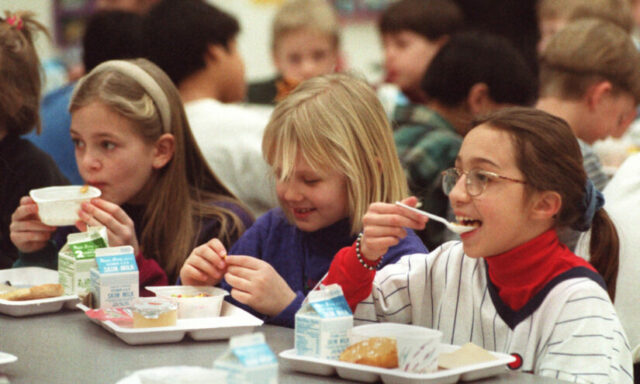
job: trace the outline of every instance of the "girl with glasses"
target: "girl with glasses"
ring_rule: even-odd
[[[336,256],[324,284],[340,283],[354,312],[354,319],[362,321],[385,321],[415,324],[442,330],[443,342],[460,345],[470,341],[484,348],[518,356],[510,368],[571,381],[598,383],[633,383],[631,352],[610,298],[614,295],[617,271],[618,239],[616,231],[602,207],[603,199],[586,176],[577,142],[566,122],[544,112],[527,108],[512,108],[495,113],[480,121],[465,137],[453,169],[444,172],[443,184],[458,222],[473,227],[458,240],[446,243],[431,253],[409,255],[377,272],[361,267],[359,259],[373,266],[387,247],[403,237],[404,227],[419,228],[423,225],[419,214],[391,204],[373,203],[364,218],[364,231],[358,245],[341,250]],[[591,227],[596,236],[591,243],[592,265],[575,255],[558,240],[557,230],[567,227],[583,231]],[[416,205],[416,198],[404,199],[405,204]]]

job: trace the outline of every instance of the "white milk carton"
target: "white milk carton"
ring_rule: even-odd
[[[132,246],[121,246],[97,249],[95,259],[97,268],[91,269],[91,290],[94,296],[95,308],[129,307],[139,295],[139,274]]]
[[[107,239],[107,232],[105,227],[102,226],[98,227],[89,227],[86,232],[74,233],[68,235],[67,242],[58,253],[58,262],[59,282],[63,287],[67,295],[77,294],[78,295],[85,295],[90,291],[91,285],[90,270],[96,266],[95,259],[95,250],[99,248],[103,248],[108,246]]]
[[[353,326],[353,315],[343,294],[341,287],[336,283],[310,292],[305,302],[295,316],[295,347],[297,354],[330,359],[337,359],[342,351],[349,346],[348,332]]]
[[[278,363],[275,355],[265,341],[263,333],[255,333],[245,335],[235,336],[230,339],[229,350],[214,362],[214,368],[227,371],[227,384],[249,384],[254,383],[277,384],[278,380]]]

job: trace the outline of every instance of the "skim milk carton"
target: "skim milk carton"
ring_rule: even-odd
[[[254,333],[245,335],[235,336],[230,339],[229,350],[214,362],[214,368],[227,372],[227,384],[249,384],[254,383],[277,384],[278,380],[278,363],[275,355],[265,341],[264,334],[260,333]]]
[[[133,246],[120,246],[116,247],[101,248],[96,250],[96,268],[91,269],[91,290],[94,296],[95,308],[129,307],[139,295],[139,274],[134,254]]]
[[[295,347],[297,354],[330,359],[337,359],[342,351],[349,345],[348,331],[353,327],[353,315],[343,294],[341,287],[336,284],[321,286],[320,290],[311,291],[295,317]]]
[[[86,232],[74,233],[68,235],[66,243],[59,252],[58,257],[58,262],[59,282],[64,288],[65,294],[70,295],[76,294],[81,296],[87,294],[91,288],[90,270],[96,266],[95,257],[95,249],[108,247],[106,226],[99,227],[88,227]]]

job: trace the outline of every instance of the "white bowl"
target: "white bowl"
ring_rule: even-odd
[[[178,304],[178,319],[191,318],[195,318],[218,317],[220,314],[223,300],[229,293],[225,290],[217,287],[209,286],[150,286],[145,288],[156,294],[156,296],[172,300]],[[205,297],[192,297],[202,293],[210,295]]]
[[[82,191],[85,186],[74,185],[76,186],[61,186],[49,187],[31,190],[29,194],[38,206],[38,213],[41,220],[44,224],[55,226],[66,226],[73,225],[79,220],[78,213],[81,207],[82,202],[88,201],[101,195],[101,191],[97,188],[89,186],[84,192]]]

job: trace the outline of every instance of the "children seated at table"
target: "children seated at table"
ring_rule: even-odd
[[[464,136],[470,128],[473,117],[510,105],[529,105],[535,101],[537,87],[535,78],[521,54],[504,37],[482,32],[466,33],[452,35],[432,60],[423,79],[421,89],[429,97],[424,104],[415,105],[409,119],[394,132],[394,138],[400,159],[408,179],[410,191],[421,200],[424,210],[443,217],[448,215],[449,202],[441,187],[441,172],[453,165]],[[434,249],[452,236],[440,222],[427,223],[426,229],[418,233],[429,249]]]
[[[338,66],[339,54],[340,29],[337,14],[327,0],[292,0],[284,3],[277,12],[272,23],[272,58],[278,73],[274,78],[249,84],[247,102],[261,104],[274,104],[282,99],[301,82],[312,77],[334,72]]]
[[[270,110],[266,112],[251,110],[244,106],[230,104],[241,101],[245,97],[244,65],[236,43],[239,25],[234,17],[203,1],[186,1],[162,0],[149,12],[144,24],[147,57],[167,73],[179,90],[194,137],[208,164],[224,185],[247,206],[256,217],[277,206],[277,200],[273,191],[273,178],[269,168],[262,156],[260,147],[264,130],[269,118]]]
[[[18,257],[18,252],[10,238],[11,213],[20,205],[20,198],[35,188],[69,183],[60,171],[52,158],[30,142],[20,137],[33,130],[42,131],[39,113],[40,93],[42,87],[40,62],[34,46],[34,39],[39,32],[47,33],[45,27],[37,21],[31,12],[7,12],[0,20],[0,82],[2,86],[0,95],[0,269],[10,268]]]
[[[583,231],[591,227],[599,236],[599,242],[592,245],[591,254],[599,271],[606,271],[618,261],[618,236],[603,206],[604,200],[583,171],[579,146],[566,122],[545,112],[529,108],[517,107],[499,111],[481,120],[465,137],[454,167],[444,172],[443,187],[449,197],[458,222],[475,228],[461,235],[461,241],[448,242],[429,254],[412,254],[376,272],[369,269],[378,265],[390,238],[402,239],[402,228],[420,228],[423,224],[419,214],[388,203],[373,203],[364,218],[363,234],[356,245],[343,249],[336,255],[324,284],[340,283],[358,321],[382,321],[414,324],[442,330],[443,342],[460,345],[471,341],[484,348],[514,355],[518,358],[511,368],[564,380],[595,383],[633,383],[631,351],[610,299],[615,296],[616,272],[601,277],[591,264],[573,254],[558,240],[556,229],[568,226]],[[416,198],[407,198],[404,202],[413,206]]]
[[[214,285],[225,279],[222,286],[230,291],[234,302],[258,314],[267,322],[293,327],[295,314],[307,293],[321,280],[338,250],[353,243],[363,226],[362,217],[370,203],[377,201],[394,202],[406,196],[407,184],[397,157],[389,125],[383,109],[374,92],[363,80],[340,74],[333,74],[312,78],[302,83],[284,100],[277,105],[264,135],[263,151],[276,176],[276,190],[281,206],[260,217],[230,249],[215,238],[193,251],[181,271],[181,283],[189,285]],[[394,263],[401,254],[424,252],[426,248],[413,232],[399,229],[406,237],[392,245],[381,260],[382,265]]]
[[[83,232],[87,226],[106,226],[110,246],[130,245],[134,248],[140,272],[140,285],[166,285],[167,281],[174,282],[183,263],[193,247],[215,236],[229,247],[251,223],[251,217],[208,167],[191,134],[177,89],[159,68],[147,60],[139,59],[132,61],[110,60],[95,68],[79,82],[72,96],[70,110],[72,116],[71,135],[75,145],[78,167],[86,183],[100,189],[102,196],[82,205],[76,227]],[[66,241],[66,236],[74,227],[56,228],[43,224],[38,217],[38,208],[31,198],[24,196],[12,217],[11,239],[22,254],[14,266],[37,265],[57,269],[57,251]]]

